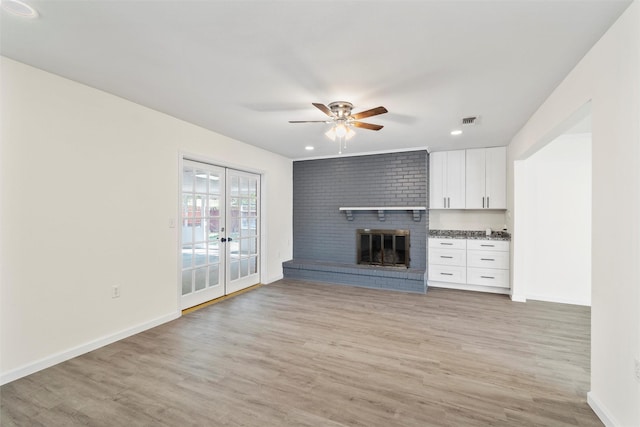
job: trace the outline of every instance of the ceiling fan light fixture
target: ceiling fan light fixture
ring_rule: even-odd
[[[335,140],[338,139],[350,140],[356,133],[349,124],[338,123],[331,127],[325,134],[327,137],[333,141],[337,141]]]
[[[355,137],[356,132],[353,130],[351,126],[347,126],[345,138],[346,140],[350,140],[354,135]]]
[[[325,137],[326,136],[333,141],[337,140],[336,139],[336,133],[335,126],[333,126],[325,133]]]
[[[335,125],[335,134],[337,137],[342,138],[346,136],[347,134],[347,126],[343,123],[339,123]]]
[[[343,146],[346,150],[346,141],[350,140],[357,133],[352,129],[355,127],[377,131],[383,128],[383,126],[369,123],[361,122],[360,119],[387,113],[388,111],[385,107],[381,106],[354,114],[352,114],[353,105],[345,101],[331,102],[328,106],[321,103],[313,103],[311,104],[329,117],[329,120],[321,120],[289,121],[289,123],[332,123],[331,127],[325,134],[330,140],[339,142],[339,153],[342,154]]]

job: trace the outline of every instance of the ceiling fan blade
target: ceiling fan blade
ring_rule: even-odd
[[[331,121],[327,121],[322,120],[318,121],[289,121],[289,123],[331,123]]]
[[[313,105],[320,110],[330,117],[334,117],[334,115],[332,112],[328,107],[323,104],[317,103],[312,103],[312,105]]]
[[[383,128],[383,126],[381,125],[371,124],[362,122],[354,121],[350,123],[356,127],[361,128],[378,131],[379,130]]]
[[[352,118],[356,120],[381,114],[387,113],[388,111],[385,107],[381,106],[375,108],[351,115]]]

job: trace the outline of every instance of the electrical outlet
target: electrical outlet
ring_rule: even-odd
[[[113,286],[112,287],[112,298],[119,298],[120,296],[120,287],[119,285],[115,285]]]

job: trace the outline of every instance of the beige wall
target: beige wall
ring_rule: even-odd
[[[521,237],[518,233],[518,194],[513,194],[514,180],[520,179],[514,173],[514,161],[525,158],[558,134],[558,127],[591,100],[592,122],[592,262],[591,390],[588,400],[600,417],[611,425],[628,426],[640,426],[640,381],[635,375],[636,364],[640,364],[640,90],[640,2],[636,0],[549,97],[514,138],[509,146],[508,198],[514,221],[510,228],[514,229],[513,292],[517,295],[522,290],[518,275],[523,255]]]
[[[292,257],[292,162],[285,158],[206,130],[103,92],[2,57],[1,238],[1,379],[5,382],[123,336],[178,316],[178,228],[169,228],[169,219],[178,217],[179,157],[184,152],[221,164],[263,173],[265,227],[261,230],[264,244],[262,282],[267,283],[282,277],[281,262]],[[121,285],[121,297],[113,300],[110,294],[113,284]]]

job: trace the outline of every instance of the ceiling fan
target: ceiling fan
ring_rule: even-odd
[[[385,107],[381,106],[358,113],[352,114],[353,104],[343,101],[331,102],[328,106],[320,103],[313,103],[311,104],[330,117],[330,120],[302,121],[289,121],[289,123],[334,123],[336,131],[339,132],[338,128],[344,129],[345,133],[350,126],[377,131],[383,128],[383,126],[359,121],[360,119],[382,114],[389,112]]]

